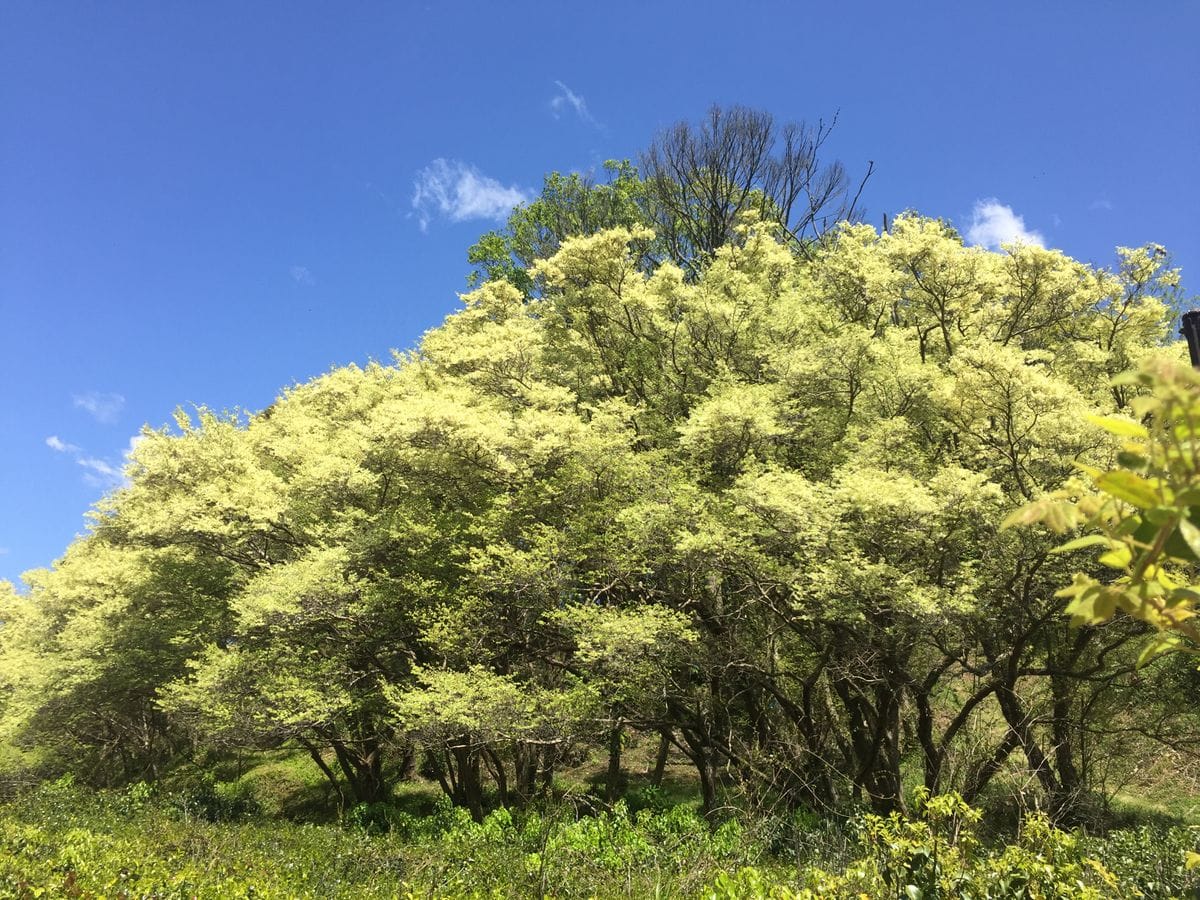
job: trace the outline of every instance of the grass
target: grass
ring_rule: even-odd
[[[769,861],[735,823],[715,830],[688,809],[642,814],[636,821],[622,810],[577,819],[567,807],[530,811],[516,818],[498,810],[481,824],[440,802],[430,815],[418,816],[395,810],[387,832],[265,819],[213,822],[197,817],[181,806],[135,793],[95,794],[59,783],[0,807],[0,897],[70,896],[205,897],[529,897],[552,890],[559,897],[622,896],[692,897],[723,871]],[[783,878],[787,869],[774,863]]]
[[[24,792],[0,807],[0,897],[198,897],[572,897],[747,898],[892,896],[916,875],[932,879],[921,896],[960,896],[962,877],[978,885],[1017,884],[1040,878],[1041,896],[1167,898],[1196,886],[1183,860],[1200,846],[1200,828],[1185,827],[1195,821],[1196,793],[1183,791],[1166,758],[1138,773],[1146,794],[1117,795],[1105,834],[1071,836],[1050,830],[1032,844],[1019,827],[1022,804],[1000,804],[973,830],[975,836],[944,872],[930,873],[925,853],[937,823],[918,820],[893,826],[888,840],[867,839],[862,821],[731,808],[719,827],[699,817],[696,777],[682,756],[671,757],[662,783],[655,787],[648,776],[654,746],[628,748],[626,799],[610,812],[600,798],[604,760],[596,756],[558,774],[553,797],[523,812],[495,811],[481,824],[449,806],[437,785],[420,779],[398,785],[390,804],[340,811],[333,791],[306,755],[278,750],[240,759],[206,760],[206,768],[181,769],[161,786],[95,793],[63,782]],[[950,893],[929,894],[935,881]]]
[[[143,785],[124,792],[92,793],[62,781],[0,804],[0,897],[138,897],[153,898],[280,897],[552,897],[765,898],[955,896],[1008,897],[1021,884],[1037,888],[1027,896],[1078,898],[1183,896],[1197,884],[1184,865],[1187,852],[1197,850],[1200,829],[1146,825],[1100,836],[1068,835],[1034,822],[1011,844],[982,844],[961,822],[950,831],[935,812],[911,820],[866,820],[850,826],[809,816],[781,819],[731,818],[716,828],[688,806],[631,814],[623,802],[610,811],[584,815],[564,801],[514,814],[498,809],[479,824],[439,799],[430,809],[424,785],[402,793],[401,802],[359,828],[351,814],[341,826],[298,823],[241,810],[234,821],[210,821],[195,814],[227,814],[233,807],[182,803],[178,794],[155,795]],[[291,763],[279,757],[244,772],[239,781],[216,785],[218,795],[249,778],[268,783]]]

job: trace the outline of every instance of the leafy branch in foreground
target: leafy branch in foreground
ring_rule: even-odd
[[[1097,561],[1120,574],[1109,582],[1079,572],[1058,595],[1070,599],[1067,610],[1075,624],[1098,624],[1110,620],[1118,610],[1154,626],[1160,633],[1144,650],[1140,663],[1172,649],[1200,650],[1200,629],[1196,621],[1200,590],[1195,567],[1200,560],[1200,373],[1182,364],[1152,358],[1137,370],[1117,377],[1113,384],[1140,393],[1129,402],[1135,419],[1112,416],[1089,419],[1122,441],[1113,469],[1078,466],[1090,483],[1080,480],[1021,508],[1007,519],[1004,526],[1040,523],[1058,533],[1081,527],[1086,533],[1057,548],[1058,553],[1094,547],[1103,549]]]

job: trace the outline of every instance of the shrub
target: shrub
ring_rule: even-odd
[[[443,800],[428,816],[415,816],[388,805],[361,806],[349,814],[344,828],[225,818],[228,785],[201,783],[188,814],[182,816],[178,794],[161,796],[144,784],[117,794],[94,794],[64,779],[0,806],[0,896],[255,897],[601,897],[630,896],[762,900],[871,897],[904,900],[1089,900],[1097,897],[1184,897],[1198,885],[1185,860],[1198,844],[1196,829],[1143,827],[1099,837],[1063,832],[1039,814],[1025,819],[1013,843],[990,845],[979,836],[979,813],[955,796],[919,797],[915,816],[863,816],[852,829],[801,814],[784,823],[795,840],[811,840],[811,854],[770,853],[751,822],[729,821],[715,828],[690,807],[632,812],[622,803],[599,815],[583,816],[564,804],[517,815],[501,808],[478,823]],[[217,805],[217,822],[195,815],[197,795]],[[822,857],[821,846],[837,851]]]

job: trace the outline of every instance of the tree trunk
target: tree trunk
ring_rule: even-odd
[[[608,745],[608,764],[606,778],[605,795],[606,803],[614,803],[620,794],[622,777],[621,767],[624,720],[618,717],[614,726],[610,731]]]
[[[382,752],[377,742],[371,741],[363,741],[359,750],[353,750],[343,741],[335,740],[330,742],[334,750],[338,763],[349,785],[355,803],[374,803],[386,801],[389,793],[389,786],[384,777],[382,765]]]
[[[542,745],[540,757],[540,768],[538,772],[538,778],[542,790],[548,793],[552,791],[553,785],[553,775],[558,756],[558,746],[553,744]]]
[[[479,753],[472,748],[470,744],[464,742],[451,748],[457,771],[457,795],[454,799],[456,804],[465,807],[476,822],[481,822],[484,816],[483,807],[483,797]]]
[[[696,765],[700,780],[702,799],[702,811],[704,815],[711,816],[717,809],[717,791],[716,768],[712,755],[702,750],[694,761]]]
[[[1013,684],[1009,682],[1000,686],[996,694],[997,699],[1007,724],[1015,735],[1031,769],[1052,805],[1057,803],[1062,794],[1060,785],[1048,758],[1038,743],[1031,722],[1031,717],[1017,697]],[[1056,814],[1057,810],[1052,810],[1052,814]]]
[[[339,805],[339,811],[344,811],[346,803],[346,797],[341,785],[335,773],[324,760],[318,748],[314,745],[300,738],[299,743],[306,749],[322,773],[330,783],[337,794]]]
[[[417,771],[416,760],[417,762],[417,751],[415,745],[410,742],[406,742],[403,747],[396,777],[401,781],[411,781],[416,777]]]
[[[659,745],[652,771],[649,773],[651,786],[660,787],[665,773],[665,768],[668,760],[671,744],[671,732],[665,728],[660,734]]]
[[[490,746],[485,745],[483,751],[489,763],[489,768],[494,779],[496,781],[500,805],[506,809],[509,805],[509,795],[507,774],[502,759]]]
[[[514,763],[516,782],[515,791],[524,802],[529,800],[534,796],[538,764],[538,746],[522,742],[517,744]]]
[[[881,678],[876,679],[871,695],[847,678],[832,678],[833,687],[847,714],[846,720],[853,760],[853,783],[866,794],[873,811],[885,815],[902,807],[899,743],[900,722],[899,717],[900,687]]]
[[[1054,742],[1053,752],[1059,783],[1059,795],[1051,799],[1056,819],[1064,824],[1074,824],[1082,796],[1082,785],[1075,759],[1075,750],[1071,717],[1073,694],[1068,678],[1059,674],[1050,678],[1053,700],[1052,730]]]
[[[973,804],[990,781],[1003,765],[1005,761],[1020,744],[1019,738],[1015,730],[1010,728],[1006,733],[1002,741],[990,757],[981,763],[967,781],[962,794],[964,800],[969,804]]]

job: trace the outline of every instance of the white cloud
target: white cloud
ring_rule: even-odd
[[[117,420],[125,404],[125,397],[116,393],[105,393],[90,391],[84,394],[73,396],[73,403],[75,407],[85,410],[97,421],[103,424],[112,424]]]
[[[414,183],[412,206],[423,232],[434,218],[441,217],[454,222],[481,219],[503,222],[515,206],[527,201],[531,195],[515,186],[505,186],[495,179],[483,174],[473,166],[461,161],[438,158],[418,173]]]
[[[52,449],[58,452],[71,453],[78,453],[80,448],[72,444],[67,443],[54,434],[45,439],[45,444]]]
[[[89,455],[83,448],[66,442],[55,435],[45,438],[46,445],[57,452],[67,454],[84,470],[83,481],[90,486],[106,490],[129,485],[122,470],[134,449],[144,436],[140,433],[132,437],[118,462]]]
[[[0,556],[6,555],[10,553],[10,548],[6,547],[0,547]]]
[[[1027,230],[1023,218],[1015,213],[1012,208],[1001,203],[995,198],[977,201],[973,211],[971,224],[967,232],[967,239],[972,244],[981,245],[990,249],[998,249],[1002,244],[1016,242],[1037,246],[1045,246],[1044,238],[1039,232]]]
[[[119,468],[102,459],[80,455],[76,459],[77,464],[85,469],[84,480],[87,484],[104,489],[109,489],[117,487],[126,483],[123,474]]]
[[[601,127],[599,122],[593,117],[587,107],[585,99],[582,95],[577,94],[561,81],[555,80],[555,84],[561,91],[550,100],[550,107],[555,119],[559,118],[569,106],[581,120],[597,128]]]
[[[1112,211],[1114,207],[1113,203],[1108,199],[1103,197],[1095,200],[1087,207],[1092,211]]]
[[[304,266],[297,265],[290,267],[289,273],[295,284],[308,286],[315,285],[315,279],[309,269]]]

